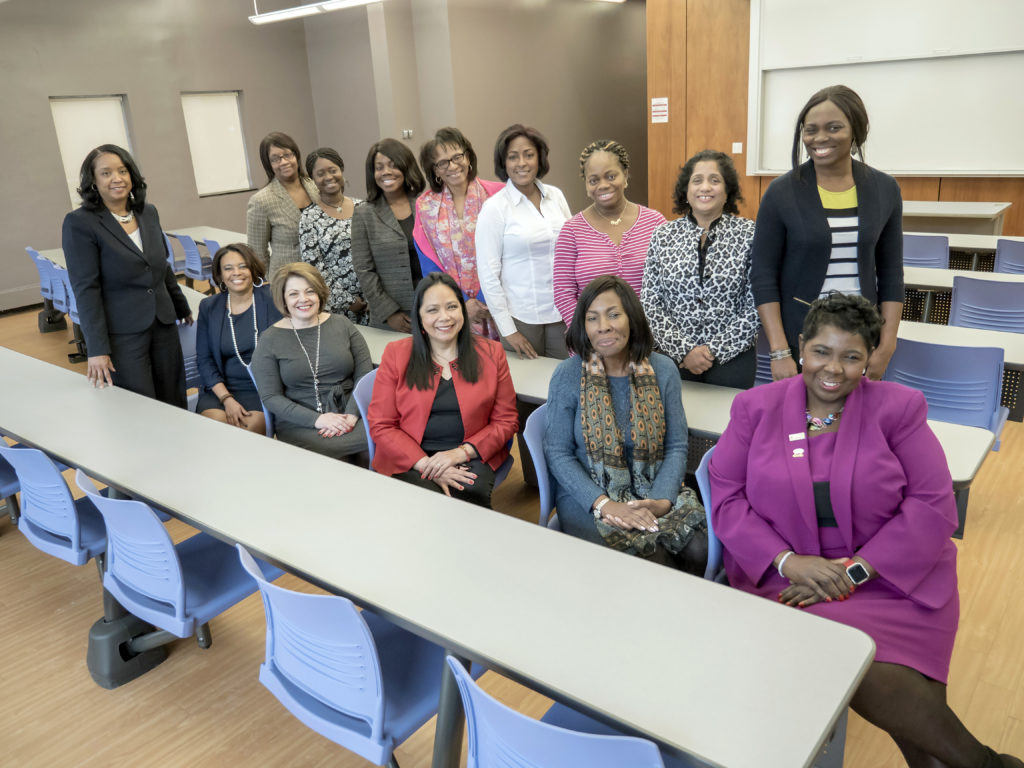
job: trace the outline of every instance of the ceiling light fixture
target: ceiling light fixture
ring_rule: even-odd
[[[345,8],[371,4],[381,0],[327,0],[279,10],[260,13],[256,5],[256,0],[253,0],[254,10],[254,15],[249,16],[249,22],[258,25],[299,18],[337,10]]]

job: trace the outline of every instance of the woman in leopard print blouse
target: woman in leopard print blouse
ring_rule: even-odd
[[[683,217],[658,226],[651,239],[645,267],[641,300],[651,326],[657,348],[678,363],[681,379],[749,389],[754,383],[756,360],[755,346],[759,325],[751,287],[751,245],[755,223],[738,215],[737,202],[742,200],[736,171],[729,156],[721,152],[705,150],[690,158],[680,171],[674,193],[674,212]]]

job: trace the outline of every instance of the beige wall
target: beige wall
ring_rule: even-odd
[[[247,192],[199,199],[196,189],[180,102],[180,91],[242,89],[243,122],[253,182],[261,187],[266,178],[257,156],[258,139],[273,129],[292,134],[302,150],[313,147],[316,137],[303,26],[300,22],[253,27],[240,4],[199,0],[105,0],[101,3],[60,0],[13,0],[0,4],[0,144],[3,148],[4,179],[0,192],[0,310],[39,302],[38,278],[23,248],[28,245],[41,249],[60,247],[60,225],[70,206],[48,100],[50,96],[127,94],[131,136],[137,158],[165,227],[203,224],[244,231]]]

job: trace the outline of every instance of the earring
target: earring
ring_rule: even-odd
[[[267,282],[261,277],[258,283],[254,283],[252,287],[257,288],[264,286]]]
[[[93,183],[90,188],[94,191],[97,191],[97,188],[95,183]]]
[[[799,363],[802,367],[804,363],[804,360],[801,356],[799,359]]]
[[[221,292],[227,292],[226,284],[223,281],[218,284],[219,289],[220,288]]]
[[[865,368],[862,372],[862,375],[866,375],[867,371],[867,370],[866,366]]]
[[[135,197],[133,191],[130,191],[129,193],[129,197],[131,202],[134,203],[135,199]]]

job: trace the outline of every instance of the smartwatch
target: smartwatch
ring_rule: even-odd
[[[860,585],[869,580],[870,576],[864,565],[852,559],[846,559],[843,564],[845,566],[847,575],[855,585]]]

